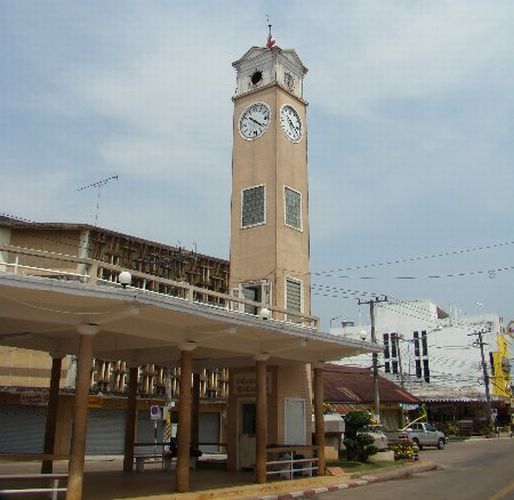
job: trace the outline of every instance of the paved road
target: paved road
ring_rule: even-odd
[[[343,499],[376,500],[389,500],[393,499],[406,500],[458,500],[497,500],[504,499],[514,500],[514,439],[490,439],[488,440],[473,440],[448,444],[445,450],[421,450],[420,455],[421,460],[428,460],[441,465],[441,469],[416,475],[411,478],[368,485],[335,493],[327,493],[317,496],[321,500]]]

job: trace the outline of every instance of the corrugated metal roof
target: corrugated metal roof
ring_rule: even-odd
[[[120,238],[123,238],[132,242],[136,242],[176,252],[180,250],[185,250],[178,247],[165,244],[104,228],[88,224],[78,223],[56,222],[37,222],[11,217],[4,215],[0,215],[0,226],[8,227],[13,229],[24,230],[42,230],[57,231],[61,230],[74,231],[91,231],[92,233],[103,234]],[[211,260],[224,263],[228,266],[229,262],[225,259],[206,255],[195,252],[196,255],[201,258],[207,258]]]
[[[374,401],[373,387],[373,379],[371,371],[365,368],[339,365],[327,364],[324,369],[324,382],[325,400],[331,404],[335,403],[348,404],[358,404],[369,403]],[[404,389],[383,377],[379,377],[379,383],[380,401],[386,403],[398,403],[419,404],[421,400],[416,397]]]
[[[336,413],[343,415],[349,412],[360,411],[365,411],[368,409],[364,406],[359,404],[343,403],[336,403],[330,402],[332,403],[325,403],[325,408]]]

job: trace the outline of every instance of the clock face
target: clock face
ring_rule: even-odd
[[[302,124],[301,119],[298,113],[292,106],[288,105],[284,105],[281,109],[280,116],[280,123],[283,130],[286,136],[291,142],[296,143],[300,142],[302,138]]]
[[[271,112],[269,107],[265,103],[259,102],[260,103],[255,103],[247,107],[242,113],[239,122],[239,131],[242,137],[247,140],[252,140],[256,139],[264,134],[268,127],[271,119]]]

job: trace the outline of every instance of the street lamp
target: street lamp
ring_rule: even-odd
[[[130,272],[126,271],[122,271],[119,275],[118,277],[118,281],[122,286],[124,288],[131,284],[132,280],[132,276]]]

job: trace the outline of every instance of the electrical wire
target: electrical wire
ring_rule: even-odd
[[[403,263],[421,261],[457,255],[493,249],[511,245],[514,245],[514,241],[508,241],[487,245],[455,250],[419,256],[399,258],[388,261],[381,262],[348,267],[323,271],[313,272],[312,274],[320,276],[328,274],[378,267],[382,267],[390,265],[395,265]]]
[[[342,279],[375,280],[385,279],[404,280],[456,278],[479,275],[486,275],[491,279],[495,278],[495,274],[514,270],[514,265],[509,265],[501,267],[497,266],[487,269],[474,270],[465,272],[455,272],[443,274],[432,274],[419,276],[413,275],[402,275],[390,277],[366,276],[336,275],[334,273],[388,266],[411,262],[416,262],[476,252],[489,250],[514,245],[514,241],[506,241],[488,245],[478,246],[419,256],[398,258],[387,261],[322,271],[315,271],[306,273],[288,269],[281,269],[284,274],[291,273],[297,276],[306,276],[311,275]],[[86,241],[81,239],[78,243],[76,239],[61,237],[61,239],[50,238],[39,235],[33,235],[37,238],[58,243],[76,249],[78,244],[81,243],[83,250],[92,250],[91,244],[85,245]],[[0,216],[6,217],[26,223],[35,224],[40,224],[32,220],[16,216],[12,214],[1,211]],[[102,229],[91,226],[94,230]],[[130,235],[123,235],[119,235],[130,238]],[[238,279],[234,275],[232,279]],[[268,274],[271,275],[276,269]],[[163,244],[162,246],[171,247]]]

